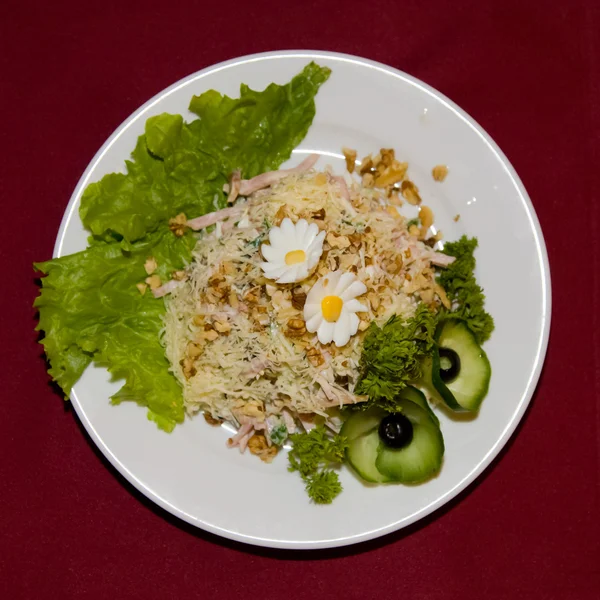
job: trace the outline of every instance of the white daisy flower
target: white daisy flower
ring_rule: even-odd
[[[282,284],[296,282],[305,279],[317,264],[322,253],[325,231],[319,232],[319,227],[314,223],[310,224],[304,219],[300,219],[295,225],[289,218],[285,218],[282,222],[280,227],[275,226],[270,229],[269,234],[270,245],[264,243],[261,247],[261,252],[266,261],[260,264],[265,276]]]
[[[368,308],[355,298],[367,292],[367,288],[353,273],[338,271],[327,274],[314,284],[307,296],[304,308],[304,316],[307,332],[317,332],[320,344],[326,344],[332,341],[339,347],[344,346],[357,331],[359,324],[359,318],[356,312],[367,312]]]

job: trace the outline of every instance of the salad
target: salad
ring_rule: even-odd
[[[398,159],[394,150],[386,147],[360,160],[354,150],[345,148],[346,174],[336,174],[315,155],[308,155],[296,168],[279,169],[307,133],[315,114],[314,98],[331,73],[312,62],[285,86],[271,85],[259,93],[243,85],[237,100],[212,90],[192,99],[189,110],[199,117],[186,123],[181,115],[162,114],[149,118],[124,173],[112,173],[85,188],[79,215],[91,234],[87,250],[34,265],[44,276],[36,305],[51,376],[67,395],[90,362],[101,364],[125,384],[110,400],[116,404],[128,399],[146,407],[148,418],[168,433],[187,416],[201,414],[209,425],[229,424],[237,431],[225,443],[269,463],[284,449],[288,450],[289,470],[299,472],[314,503],[330,503],[341,490],[337,468],[346,462],[361,479],[373,483],[420,483],[436,475],[443,465],[444,445],[440,424],[431,404],[453,411],[477,411],[490,385],[491,367],[481,346],[493,331],[493,319],[484,309],[484,296],[474,277],[476,238],[443,243],[433,227],[434,217],[409,175],[409,164]],[[404,204],[418,206],[418,218],[409,220],[401,212]],[[440,165],[431,171],[435,180],[442,182],[448,169]]]

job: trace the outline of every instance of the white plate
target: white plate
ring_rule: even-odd
[[[357,148],[359,156],[383,147],[394,147],[398,155],[410,162],[409,173],[420,188],[425,203],[431,206],[447,241],[466,233],[479,237],[477,276],[487,295],[487,307],[496,320],[496,331],[485,347],[493,369],[490,391],[474,421],[453,421],[439,414],[447,451],[440,476],[422,486],[364,486],[346,469],[341,474],[344,491],[329,507],[310,504],[298,475],[286,473],[286,454],[280,454],[271,466],[225,447],[226,430],[206,426],[203,419],[188,420],[168,436],[145,418],[145,410],[132,404],[111,407],[107,398],[119,388],[102,369],[89,368],[74,388],[71,400],[88,433],[107,458],[133,485],[159,505],[193,525],[229,538],[263,546],[294,548],[318,548],[345,545],[377,537],[409,525],[443,505],[461,491],[486,468],[511,436],[527,407],[538,379],[548,340],[551,301],[549,268],[542,233],[529,197],[512,166],[488,135],[461,109],[427,85],[395,69],[363,59],[333,53],[300,51],[268,53],[232,60],[204,70],[173,85],[145,104],[121,125],[98,152],[76,187],[62,222],[55,248],[55,257],[84,249],[87,235],[76,213],[84,187],[107,173],[121,170],[149,116],[165,112],[188,114],[189,98],[212,88],[235,97],[242,82],[261,90],[271,82],[286,83],[311,60],[332,68],[331,77],[318,93],[316,118],[308,134],[289,163],[298,163],[302,153],[317,152],[324,155],[319,164],[329,163],[343,173],[342,146]],[[432,181],[431,168],[438,163],[447,164],[451,172],[443,184]]]

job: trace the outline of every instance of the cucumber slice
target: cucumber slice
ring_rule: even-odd
[[[399,392],[398,398],[408,400],[416,404],[425,410],[435,424],[435,425],[439,427],[439,420],[431,408],[425,396],[422,391],[412,386],[408,386]]]
[[[359,410],[352,413],[350,417],[345,421],[341,429],[340,434],[346,438],[350,442],[378,427],[381,419],[385,417],[387,413],[383,410],[375,407],[373,407],[363,411]]]
[[[379,471],[376,466],[376,462],[378,454],[378,449],[381,443],[377,427],[350,442],[346,452],[346,457],[348,462],[358,475],[366,481],[374,483],[384,483],[390,481],[391,479]]]
[[[464,322],[456,319],[447,319],[440,324],[436,333],[438,347],[433,354],[431,366],[431,380],[435,388],[446,404],[455,411],[477,411],[488,390],[491,374],[491,369],[489,361],[484,351],[478,344],[473,334]],[[460,361],[460,367],[457,374],[452,380],[444,382],[441,375],[439,349],[448,349],[455,352]]]
[[[443,399],[435,387],[432,380],[432,371],[433,357],[427,357],[421,361],[421,368],[422,374],[419,379],[411,382],[412,386],[416,387],[420,391],[424,392],[431,402],[438,405],[440,402],[444,402]],[[434,355],[436,351],[434,348]]]
[[[413,426],[413,438],[409,445],[399,450],[391,448],[382,443],[378,446],[375,468],[384,476],[389,477],[390,480],[403,483],[417,483],[427,480],[439,472],[442,463],[444,452],[444,444],[441,432],[424,409],[409,400],[401,400],[398,404],[402,412],[410,421]]]

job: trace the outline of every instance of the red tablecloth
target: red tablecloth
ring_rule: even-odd
[[[598,2],[445,1],[306,1],[293,4],[268,0],[236,3],[123,1],[111,2],[4,0],[0,9],[0,128],[1,284],[0,545],[0,594],[9,600],[55,598],[357,598],[465,599],[546,598],[584,600],[600,598],[599,492],[600,374],[599,150],[600,100],[600,15]],[[172,82],[210,64],[242,54],[289,48],[329,49],[360,55],[398,67],[441,90],[476,118],[505,151],[527,186],[545,233],[553,273],[553,325],[546,366],[535,398],[515,438],[479,482],[446,507],[416,526],[372,543],[335,551],[296,553],[255,549],[224,541],[188,527],[153,506],[116,475],[91,444],[71,410],[49,384],[34,327],[33,299],[37,291],[30,263],[50,256],[62,213],[79,176],[103,141],[139,105]]]

